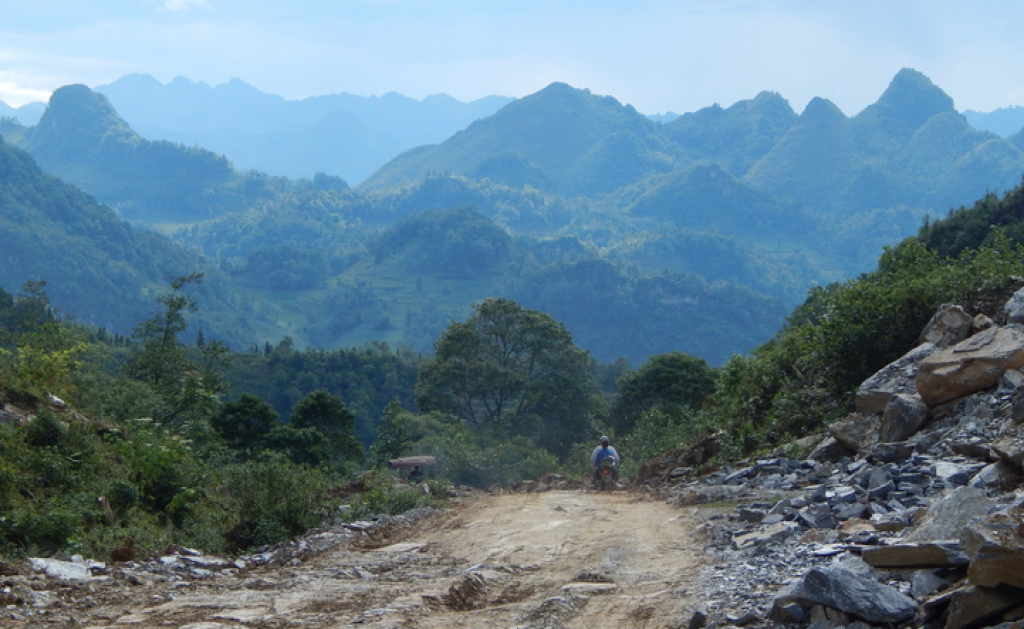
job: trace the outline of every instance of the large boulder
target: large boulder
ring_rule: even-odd
[[[847,449],[857,452],[878,443],[881,420],[878,415],[864,415],[860,413],[851,413],[846,419],[834,422],[828,429],[831,436],[839,443]]]
[[[1015,292],[1009,300],[1005,304],[1003,308],[1003,312],[1008,323],[1024,323],[1024,287]]]
[[[971,487],[960,487],[930,505],[925,516],[917,526],[903,538],[907,542],[924,542],[959,539],[963,529],[973,518],[986,515],[993,504],[983,489]]]
[[[985,330],[949,348],[943,349],[924,358],[921,362],[915,378],[915,386],[922,399],[932,407],[996,386],[1006,371],[1024,366],[1024,334],[1012,327],[1004,327]]]
[[[990,626],[1011,628],[1019,625],[998,623],[1005,612],[1017,617],[1011,610],[1019,608],[1022,598],[1022,591],[1012,587],[986,588],[971,585],[957,590],[951,593],[944,629],[969,629]]]
[[[964,550],[970,559],[968,578],[971,583],[978,586],[991,587],[1006,585],[1024,589],[1024,506],[1019,506],[1013,509],[990,516],[972,521],[965,529],[962,537]]]
[[[912,394],[916,392],[915,380],[919,366],[924,359],[941,350],[935,343],[925,342],[874,374],[860,385],[856,395],[856,408],[858,412],[867,415],[883,412],[893,395],[900,393]]]
[[[929,409],[920,396],[903,393],[898,393],[891,398],[883,413],[878,437],[881,442],[888,443],[906,441],[924,426],[928,418]]]
[[[991,445],[992,452],[1001,459],[1011,463],[1019,469],[1024,469],[1024,429],[1015,425],[1006,427]]]
[[[915,601],[888,586],[836,564],[812,569],[798,582],[784,589],[774,598],[771,617],[779,621],[783,610],[794,603],[808,609],[818,605],[834,608],[870,623],[898,623],[911,619],[914,615],[916,607]]]
[[[952,304],[942,304],[925,327],[918,342],[930,342],[941,348],[949,347],[962,341],[970,335],[973,323],[973,317],[966,312],[961,306]]]

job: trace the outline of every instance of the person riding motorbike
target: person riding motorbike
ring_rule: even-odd
[[[606,436],[601,436],[599,445],[593,450],[590,460],[593,470],[594,483],[599,483],[601,466],[603,460],[607,458],[612,459],[614,463],[613,472],[613,481],[618,482],[618,466],[620,459],[616,449],[610,445],[610,439]]]

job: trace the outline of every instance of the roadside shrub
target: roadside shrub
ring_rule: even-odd
[[[229,467],[225,472],[226,488],[235,505],[237,521],[232,528],[231,542],[240,549],[277,542],[301,533],[320,524],[333,510],[336,503],[327,493],[334,479],[323,469],[293,463],[282,453],[268,451],[256,459]]]
[[[34,419],[29,422],[25,430],[27,444],[34,447],[59,446],[68,432],[68,428],[61,419],[48,409],[43,408],[39,411]]]
[[[622,460],[621,475],[627,477],[635,477],[641,465],[671,450],[696,440],[706,434],[714,431],[713,424],[707,415],[686,407],[671,406],[664,408],[658,408],[642,413],[633,430],[617,441],[614,445]]]
[[[396,485],[394,476],[386,472],[364,479],[366,490],[353,498],[349,504],[351,508],[346,513],[346,519],[357,519],[377,515],[397,515],[418,508],[439,506],[447,501],[447,493],[452,483],[441,477],[426,478],[422,484],[426,485],[428,492],[424,492],[418,484],[412,487],[404,485]]]

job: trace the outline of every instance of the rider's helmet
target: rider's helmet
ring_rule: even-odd
[[[603,435],[600,439],[600,444],[605,447],[609,446],[610,441],[608,437]]]

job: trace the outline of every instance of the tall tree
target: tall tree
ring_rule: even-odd
[[[386,406],[382,414],[378,425],[376,438],[370,448],[373,466],[383,467],[390,460],[405,455],[410,441],[406,425],[410,414],[403,409],[399,401],[395,399]]]
[[[312,429],[324,435],[332,449],[336,460],[348,462],[362,460],[363,456],[362,446],[355,436],[355,416],[345,405],[341,398],[324,389],[319,389],[308,394],[296,403],[291,413],[291,426],[297,430]]]
[[[140,344],[139,350],[124,367],[128,376],[149,386],[162,402],[153,412],[161,423],[179,422],[196,413],[209,417],[215,409],[215,395],[222,393],[227,385],[221,375],[228,359],[227,349],[221,343],[209,343],[202,350],[203,360],[196,364],[189,358],[188,350],[178,337],[187,327],[186,314],[197,310],[195,299],[183,292],[185,285],[201,283],[203,275],[199,272],[176,278],[171,282],[171,292],[161,296],[157,301],[162,307],[159,312],[136,327],[133,336]]]
[[[251,394],[243,393],[238,400],[225,403],[211,419],[212,425],[231,447],[244,452],[248,458],[256,457],[263,445],[266,436],[274,426],[279,415],[267,402]]]
[[[611,420],[620,435],[632,430],[643,413],[655,408],[671,411],[683,407],[697,408],[714,389],[714,373],[704,359],[679,352],[655,355],[637,370],[626,373],[618,381],[618,395],[611,409]]]
[[[510,299],[488,299],[474,306],[474,313],[466,322],[453,322],[435,344],[435,358],[424,365],[417,384],[417,401],[422,411],[438,410],[458,416],[469,425],[511,435],[527,436],[559,456],[565,456],[574,442],[592,437],[594,420],[603,412],[603,405],[589,368],[589,354],[575,346],[566,328],[543,312],[525,309]]]

